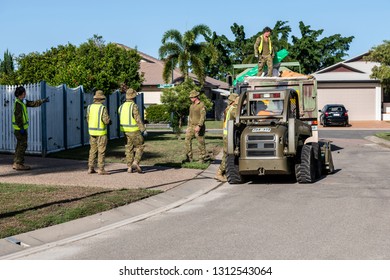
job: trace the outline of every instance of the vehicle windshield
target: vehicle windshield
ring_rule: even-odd
[[[260,99],[262,100],[251,101],[250,104],[250,113],[252,116],[261,115],[265,116],[270,115],[270,116],[277,115],[281,115],[283,112],[283,108],[284,102],[283,100],[269,99]]]

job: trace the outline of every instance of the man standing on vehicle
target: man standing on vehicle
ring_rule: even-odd
[[[111,124],[111,122],[107,109],[103,104],[106,98],[102,90],[97,90],[94,96],[94,100],[93,104],[89,105],[87,109],[86,119],[88,123],[89,132],[90,136],[90,147],[88,165],[88,174],[96,173],[95,168],[96,155],[97,153],[98,161],[97,165],[98,167],[98,175],[110,175],[105,169],[105,155],[107,143],[107,125]]]
[[[24,160],[25,152],[27,148],[28,139],[27,130],[29,126],[29,118],[28,114],[27,107],[36,107],[40,106],[44,103],[49,101],[49,97],[40,100],[34,101],[30,101],[25,99],[26,95],[26,89],[22,86],[16,87],[15,94],[15,98],[16,96],[12,118],[12,123],[14,130],[14,134],[17,140],[17,144],[15,150],[15,154],[13,166],[13,169],[20,171],[21,170],[31,170],[30,166],[24,165]]]
[[[143,154],[144,146],[144,140],[143,135],[146,136],[146,132],[145,127],[142,121],[137,104],[135,104],[134,100],[136,96],[136,91],[130,87],[126,92],[126,101],[119,107],[118,111],[120,119],[120,127],[121,131],[125,133],[126,139],[125,152],[127,165],[128,169],[127,173],[131,173],[136,170],[139,173],[144,173],[139,165]]]
[[[272,77],[274,52],[270,36],[272,31],[272,29],[267,26],[263,30],[263,34],[260,35],[257,39],[254,45],[254,53],[256,58],[258,58],[258,72],[257,76],[261,76],[263,72],[263,68],[266,62],[268,68],[267,75],[267,77]]]
[[[229,120],[233,120],[236,118],[237,112],[237,101],[239,96],[235,93],[231,93],[228,98],[229,105],[227,107],[224,112],[223,134],[223,154],[222,158],[221,163],[214,178],[219,181],[224,182],[228,181],[227,180],[226,175],[226,167],[227,147],[228,143],[227,142],[227,124]]]
[[[199,162],[204,163],[206,160],[205,133],[206,127],[205,129],[206,108],[203,102],[199,98],[200,93],[195,90],[192,90],[189,96],[192,103],[189,110],[189,114],[188,127],[186,131],[185,144],[186,154],[186,158],[184,162],[193,162],[192,140],[195,136],[198,142],[199,154]]]

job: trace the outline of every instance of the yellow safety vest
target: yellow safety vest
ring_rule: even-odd
[[[18,130],[22,129],[16,124],[15,112],[16,104],[17,103],[21,104],[23,111],[23,129],[26,131],[29,125],[29,118],[27,110],[27,107],[18,97],[15,101],[13,113],[12,119],[12,123],[14,130]]]
[[[106,107],[102,104],[92,104],[88,106],[88,110],[89,118],[88,117],[89,134],[92,136],[102,136],[107,134],[107,130],[106,125],[102,120],[103,109]]]
[[[261,55],[263,47],[263,43],[264,39],[263,35],[261,35],[261,39],[259,47],[258,46],[259,55]],[[268,42],[270,55],[272,55],[273,52],[272,47],[271,39],[269,38],[268,37]]]
[[[230,120],[230,115],[232,110],[237,108],[234,106],[230,106],[230,107],[227,112],[224,122],[223,127],[223,135],[227,135],[227,121]]]
[[[133,110],[134,102],[125,102],[119,107],[118,111],[120,118],[120,130],[123,132],[132,132],[139,131],[139,128],[133,116]]]

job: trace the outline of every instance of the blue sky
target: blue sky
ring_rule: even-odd
[[[183,33],[198,24],[206,24],[219,35],[224,34],[230,39],[234,38],[230,28],[232,24],[236,23],[245,27],[246,38],[254,35],[265,26],[273,27],[278,20],[287,21],[292,30],[291,34],[300,37],[299,28],[299,21],[315,30],[324,29],[323,37],[338,34],[344,37],[355,36],[348,52],[349,57],[353,57],[369,50],[373,47],[382,44],[384,40],[390,40],[390,0],[353,1],[331,0],[323,1],[284,0],[272,1],[257,1],[247,0],[243,1],[199,0],[194,1],[162,0],[113,0],[109,1],[75,0],[58,1],[52,0],[0,0],[0,24],[1,28],[0,51],[0,59],[7,49],[15,56],[32,52],[43,52],[53,47],[70,43],[77,46],[85,42],[95,34],[102,36],[106,43],[118,42],[158,58],[158,51],[163,33],[170,29],[176,29]]]

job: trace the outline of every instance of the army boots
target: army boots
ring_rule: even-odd
[[[13,165],[13,169],[20,171],[24,171],[32,169],[30,168],[32,167],[23,164],[19,164],[15,163]]]
[[[104,167],[103,169],[99,169],[98,171],[98,175],[110,175],[110,173],[104,170]]]
[[[89,167],[88,172],[88,174],[91,174],[96,173],[95,169],[93,167]]]
[[[213,178],[216,179],[218,181],[223,182],[227,182],[227,179],[225,175],[224,176],[222,172],[219,168],[218,170],[215,177]]]
[[[182,163],[193,162],[193,161],[192,157],[186,156],[186,157],[183,161],[182,159]]]
[[[131,166],[131,168],[139,173],[143,173],[143,172],[137,161],[134,161]]]

